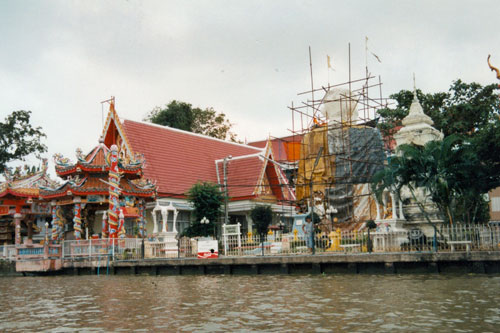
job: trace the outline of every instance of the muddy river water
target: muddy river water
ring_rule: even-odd
[[[146,332],[207,331],[222,332],[231,331],[384,332],[498,332],[500,327],[500,275],[307,275],[211,276],[68,276],[0,278],[0,332],[140,331]]]

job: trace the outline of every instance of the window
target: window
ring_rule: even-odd
[[[190,224],[191,212],[189,211],[183,211],[179,210],[178,213],[176,223],[176,227],[177,231],[179,234],[183,232],[189,225]],[[173,230],[173,213],[169,211],[167,223],[168,223],[168,230],[171,231]]]
[[[492,212],[500,212],[500,197],[492,197],[491,200],[491,208]]]
[[[126,218],[124,222],[124,226],[126,235],[133,235],[135,234],[134,230],[134,226],[137,225],[136,219],[134,218]]]

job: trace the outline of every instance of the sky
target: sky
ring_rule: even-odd
[[[307,96],[297,94],[311,89],[310,75],[309,46],[315,87],[348,81],[349,69],[348,44],[351,51],[351,74],[353,79],[364,77],[366,58],[370,74],[381,77],[383,97],[404,89],[413,89],[413,72],[416,78],[416,87],[427,93],[446,91],[455,79],[486,85],[497,81],[485,62],[489,53],[493,64],[500,67],[500,36],[498,24],[500,1],[424,1],[387,0],[345,1],[238,1],[194,1],[84,0],[46,1],[0,0],[0,122],[14,110],[32,110],[32,125],[41,126],[47,137],[43,142],[49,147],[44,156],[50,159],[54,153],[61,153],[74,161],[76,148],[81,147],[85,153],[96,145],[102,130],[102,115],[108,108],[100,103],[114,95],[119,118],[141,121],[155,106],[162,106],[175,99],[203,108],[210,107],[225,114],[234,125],[233,130],[241,140],[253,141],[292,134],[292,115],[288,107],[307,101]],[[381,63],[365,52],[366,36],[369,50],[379,56]],[[327,68],[327,54],[332,58],[333,71]],[[33,157],[27,161],[36,164]]]

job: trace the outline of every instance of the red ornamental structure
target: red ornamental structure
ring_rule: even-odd
[[[40,169],[30,168],[26,165],[23,171],[20,166],[14,170],[6,169],[4,176],[6,181],[0,184],[0,241],[2,244],[9,243],[21,244],[21,235],[26,235],[30,243],[33,235],[39,232],[39,226],[44,224],[44,219],[50,217],[51,213],[50,206],[39,197],[40,187],[55,187],[58,183],[50,179],[47,174],[48,163],[44,158]],[[37,226],[37,219],[41,223]]]
[[[101,232],[101,238],[117,238],[120,233],[125,236],[125,226],[129,231],[140,229],[140,223],[136,229],[130,224],[135,224],[140,217],[140,204],[146,200],[153,200],[156,195],[156,186],[142,177],[142,168],[145,161],[139,157],[125,161],[119,158],[119,151],[115,145],[109,149],[101,139],[99,145],[86,155],[82,154],[81,150],[77,149],[77,160],[75,164],[57,154],[54,157],[56,172],[58,176],[65,180],[63,184],[55,188],[45,188],[40,191],[41,197],[46,200],[50,200],[53,206],[52,239],[56,243],[64,239],[84,239],[84,232],[91,235]],[[124,217],[123,223],[119,225],[119,217],[122,213]],[[102,215],[102,225],[99,219]],[[129,236],[135,236],[129,232]]]
[[[120,176],[118,172],[118,149],[116,145],[112,145],[111,150],[108,154],[108,164],[110,165],[109,172],[109,207],[108,212],[109,234],[109,238],[116,238],[119,230],[118,225],[118,219],[120,211],[119,193],[121,189],[119,188],[120,180]]]

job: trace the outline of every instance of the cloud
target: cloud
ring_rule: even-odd
[[[101,100],[116,96],[119,115],[123,118],[141,120],[155,105],[163,105],[174,99],[186,101],[200,107],[212,107],[225,114],[235,125],[236,133],[251,140],[265,139],[270,133],[275,136],[288,135],[292,120],[288,106],[293,102],[297,105],[311,97],[296,94],[311,89],[308,46],[312,49],[314,87],[348,81],[349,75],[348,42],[351,47],[351,75],[353,79],[365,76],[365,36],[369,36],[369,48],[382,59],[380,64],[372,57],[368,59],[369,72],[382,78],[384,96],[412,86],[412,73],[416,74],[418,88],[426,92],[445,91],[456,78],[488,84],[496,79],[486,66],[486,56],[492,53],[494,63],[500,64],[500,36],[495,33],[500,5],[495,1],[468,2],[446,1],[369,1],[345,2],[317,1],[73,1],[27,2],[5,1],[0,4],[0,36],[3,42],[0,57],[0,97],[2,118],[13,110],[28,109],[33,111],[33,122],[43,127],[48,136],[47,143],[52,153],[57,152],[73,157],[77,146],[88,150],[95,144],[101,131]],[[335,72],[327,73],[326,54],[333,56]]]

